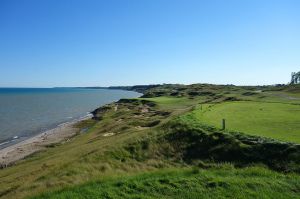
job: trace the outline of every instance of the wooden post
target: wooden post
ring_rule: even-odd
[[[226,122],[225,119],[222,119],[222,130],[225,130],[226,126]]]

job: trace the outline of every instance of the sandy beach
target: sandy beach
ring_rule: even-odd
[[[44,149],[49,145],[66,141],[80,131],[80,129],[76,128],[75,125],[77,122],[91,118],[91,116],[87,116],[78,120],[62,124],[53,129],[49,130],[30,138],[23,141],[7,147],[0,150],[0,168],[4,168],[9,166],[22,159],[34,153]]]

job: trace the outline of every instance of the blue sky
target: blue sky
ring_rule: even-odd
[[[41,87],[64,86],[98,86],[166,83],[206,83],[248,85],[286,83],[290,80],[290,72],[300,70],[300,1],[296,0],[205,0],[84,0],[0,0],[0,87]]]

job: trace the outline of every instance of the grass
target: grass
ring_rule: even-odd
[[[148,164],[140,163],[129,159],[125,164],[119,159],[114,158],[110,151],[118,150],[118,148],[145,137],[156,132],[156,126],[138,129],[136,127],[158,121],[162,124],[172,116],[156,115],[161,111],[165,110],[164,106],[158,102],[156,108],[150,108],[149,113],[141,113],[142,104],[123,103],[119,103],[117,112],[114,108],[115,104],[107,105],[111,108],[105,113],[100,121],[87,121],[77,125],[85,129],[89,127],[88,131],[75,137],[69,142],[32,155],[24,160],[20,161],[15,165],[6,169],[0,170],[0,198],[23,198],[29,195],[36,194],[51,189],[55,189],[103,178],[106,176],[112,176],[124,173],[132,174],[148,170],[153,170],[161,167],[161,162],[156,160]],[[104,137],[104,133],[115,133],[115,135],[110,137]],[[181,104],[177,101],[177,105],[181,107],[188,107],[187,105]],[[183,99],[182,102],[187,102]]]
[[[291,174],[285,175],[274,172],[261,167],[254,167],[242,169],[235,169],[229,165],[223,165],[218,168],[208,169],[189,168],[187,169],[165,169],[158,172],[150,172],[142,174],[115,178],[92,182],[78,186],[61,190],[56,192],[50,192],[31,198],[34,199],[41,199],[54,198],[58,199],[77,198],[146,198],[148,199],[153,198],[208,198],[274,198],[279,199],[296,198],[300,198],[300,176]]]
[[[280,143],[276,141],[243,134],[231,134],[230,130],[244,131],[249,134],[270,137],[299,143],[298,137],[293,137],[292,131],[287,131],[290,125],[293,131],[300,129],[296,102],[299,91],[291,93],[287,89],[282,92],[282,88],[267,88],[203,85],[166,85],[154,88],[142,98],[125,100],[110,104],[96,111],[96,120],[85,121],[77,125],[83,132],[64,144],[55,145],[18,162],[14,166],[0,170],[0,198],[49,198],[209,198],[299,198],[300,147],[290,143]],[[205,124],[220,127],[219,113],[222,108],[229,117],[233,117],[239,128],[232,128],[231,119],[227,119],[228,131],[223,131],[202,125]],[[249,122],[244,120],[249,114],[254,115]],[[245,102],[227,102],[233,100],[252,100]],[[246,168],[254,164],[261,164],[262,166]],[[265,92],[256,92],[263,89],[270,89]],[[274,120],[278,122],[279,126],[273,125]],[[204,105],[202,111],[199,107],[200,103]],[[283,139],[274,137],[281,134]],[[111,132],[113,136],[104,137]],[[244,123],[251,123],[248,127]],[[230,163],[223,165],[224,161]],[[295,97],[290,98],[286,95]]]
[[[146,100],[154,102],[158,104],[158,106],[162,109],[170,109],[174,111],[175,110],[189,107],[190,106],[199,103],[203,101],[203,99],[199,98],[192,100],[189,99],[185,97],[174,97],[165,96],[161,97],[145,98],[139,98],[139,100]]]
[[[242,132],[253,135],[268,137],[284,141],[300,143],[300,105],[277,103],[256,102],[250,101],[238,101],[234,102],[228,102],[217,104],[208,104],[201,106],[194,112],[199,121],[216,127],[221,128],[221,120],[226,118],[226,128],[229,130]]]

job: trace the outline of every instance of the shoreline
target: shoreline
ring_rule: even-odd
[[[91,112],[87,112],[86,115],[74,118],[71,118],[71,120],[69,120],[51,125],[47,128],[43,130],[38,131],[29,136],[15,136],[10,138],[12,139],[7,139],[1,142],[0,143],[0,151],[4,149],[13,145],[15,145],[19,143],[27,140],[34,137],[39,135],[43,133],[54,129],[60,126],[62,126],[69,123],[73,123],[84,120],[85,118],[92,117],[92,113]]]
[[[0,143],[0,169],[2,169],[13,165],[17,162],[25,158],[34,153],[45,149],[53,144],[61,143],[65,141],[69,141],[69,139],[78,133],[81,133],[80,129],[75,127],[76,124],[82,121],[90,119],[94,117],[93,111],[87,113],[87,115],[82,116],[78,118],[74,118],[73,120],[59,124],[52,128],[48,129],[30,137],[17,141],[21,137],[15,138],[11,140]],[[113,103],[117,101],[117,100],[104,104],[98,107],[106,106],[104,105],[108,104]],[[139,93],[134,91],[132,91],[140,95],[136,97],[141,97],[143,93]],[[5,145],[8,145],[1,149],[1,145]],[[129,89],[125,91],[130,91]]]
[[[80,129],[73,126],[81,121],[87,120],[92,118],[92,114],[87,115],[79,118],[72,121],[63,123],[58,125],[54,128],[45,131],[38,134],[34,136],[8,146],[4,148],[0,149],[0,168],[5,168],[11,165],[20,160],[21,160],[34,153],[40,151],[44,149],[48,146],[52,144],[60,143],[67,140],[78,133]]]

